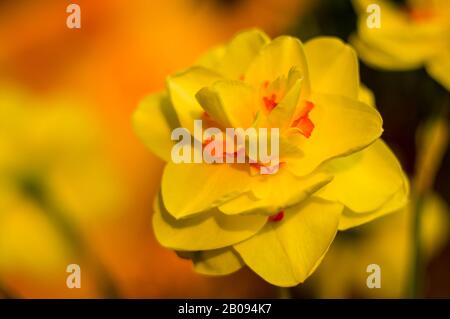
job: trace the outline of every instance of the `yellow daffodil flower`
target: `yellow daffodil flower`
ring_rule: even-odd
[[[407,201],[409,185],[396,158],[380,137],[382,130],[382,119],[373,104],[371,93],[360,85],[357,59],[354,50],[337,39],[325,37],[314,39],[304,44],[291,36],[282,36],[272,40],[260,30],[250,30],[236,35],[229,43],[214,49],[202,57],[194,66],[167,78],[167,90],[149,96],[143,100],[133,117],[136,132],[148,147],[167,163],[164,169],[160,194],[154,204],[153,226],[157,239],[163,245],[193,260],[195,270],[203,274],[220,275],[231,273],[246,265],[267,281],[277,286],[293,286],[304,281],[320,263],[338,231],[359,225],[403,207]],[[185,163],[174,164],[170,155],[174,143],[171,139],[171,131],[179,126],[192,130],[194,120],[204,119],[212,127],[224,128],[275,127],[280,131],[279,169],[276,174],[260,175],[253,172],[260,163],[227,164]]]
[[[359,17],[357,35],[351,36],[351,42],[355,47],[361,58],[369,65],[389,70],[409,70],[425,66],[429,74],[449,91],[450,88],[450,2],[446,0],[412,0],[406,1],[406,5],[401,6],[385,0],[354,0],[354,5]],[[379,28],[367,23],[370,15],[379,13]],[[379,5],[379,12],[368,10],[370,5]]]
[[[411,269],[410,261],[413,250],[411,231],[413,221],[412,204],[408,206],[400,212],[359,228],[350,234],[342,233],[335,241],[330,249],[324,262],[320,265],[308,284],[312,285],[319,297],[324,298],[343,298],[355,296],[360,297],[395,298],[404,298]],[[449,237],[449,227],[448,208],[443,200],[437,194],[430,194],[425,198],[422,218],[421,237],[421,249],[424,253],[424,261],[427,262],[443,248]],[[366,284],[367,277],[371,274],[366,271],[369,264],[376,264],[380,266],[381,274],[381,287],[377,289],[369,289]]]

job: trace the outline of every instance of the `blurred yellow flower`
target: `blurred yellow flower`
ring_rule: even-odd
[[[359,18],[357,35],[353,35],[350,41],[355,47],[363,61],[372,66],[390,70],[408,70],[425,66],[429,74],[450,91],[450,2],[446,0],[408,0],[404,6],[396,4],[392,1],[380,0],[353,0]],[[378,4],[380,8],[380,28],[368,26],[367,19],[372,13],[367,11],[368,5]]]
[[[293,286],[305,280],[314,270],[323,258],[337,231],[356,226],[403,207],[407,201],[409,185],[397,160],[381,139],[382,121],[372,102],[371,93],[360,87],[357,58],[351,48],[335,38],[318,38],[303,44],[296,38],[284,36],[272,40],[260,30],[250,30],[237,35],[227,44],[214,49],[201,58],[195,66],[167,78],[167,91],[152,95],[143,100],[133,118],[136,132],[150,149],[167,162],[162,179],[161,192],[154,205],[153,227],[157,238],[162,245],[175,250],[192,259],[197,272],[209,274],[225,274],[233,272],[246,265],[267,281],[277,286]],[[280,129],[280,148],[279,171],[272,175],[254,175],[254,168],[264,164],[176,164],[171,161],[170,156],[172,146],[171,131],[179,125],[192,131],[194,121],[202,119],[213,127],[225,128],[274,127]],[[203,145],[211,142],[202,140]]]
[[[386,217],[347,233],[339,234],[317,271],[311,278],[311,286],[321,298],[375,297],[382,298],[400,298],[405,296],[411,266],[410,262],[413,248],[411,232],[413,220],[412,205],[410,204],[400,212]],[[434,193],[425,198],[422,218],[421,237],[421,249],[424,253],[424,262],[428,261],[435,256],[447,241],[449,236],[449,226],[448,208],[443,200]],[[369,275],[366,271],[367,265],[376,264],[380,266],[381,272],[381,289],[369,289],[366,284],[366,280]]]
[[[119,188],[115,181],[113,173],[100,148],[98,132],[87,114],[61,99],[49,99],[34,97],[23,91],[7,86],[1,86],[0,91],[0,277],[11,273],[43,276],[58,273],[64,274],[65,268],[81,252],[75,251],[67,233],[66,225],[86,226],[86,222],[105,217],[115,211],[114,207],[120,203]]]

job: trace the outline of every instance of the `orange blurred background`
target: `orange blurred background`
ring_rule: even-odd
[[[71,1],[22,1],[0,2],[0,83],[20,88],[38,100],[56,95],[72,102],[92,117],[99,130],[107,164],[113,168],[115,182],[121,186],[121,204],[111,208],[99,219],[88,219],[77,226],[83,241],[89,246],[89,258],[79,259],[73,256],[70,262],[80,264],[83,278],[81,289],[67,289],[66,284],[66,265],[62,263],[51,273],[31,272],[12,267],[0,274],[0,280],[11,296],[30,298],[102,297],[115,296],[131,298],[154,297],[269,297],[274,295],[274,289],[246,269],[226,278],[212,278],[194,274],[190,262],[179,258],[174,253],[159,246],[152,233],[151,220],[151,203],[160,179],[162,162],[152,155],[135,136],[131,126],[130,117],[142,97],[163,87],[166,75],[191,64],[206,49],[227,39],[242,28],[259,27],[272,36],[281,34],[297,23],[299,18],[310,10],[314,1],[287,0],[243,1],[199,0],[73,1],[81,6],[81,29],[69,29],[66,25],[66,8]],[[111,278],[102,284],[99,268]],[[115,287],[102,289],[112,283]]]

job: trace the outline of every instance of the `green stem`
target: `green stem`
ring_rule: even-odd
[[[419,298],[423,296],[421,294],[423,286],[423,282],[424,266],[422,262],[421,239],[421,222],[425,196],[422,194],[420,195],[416,195],[415,200],[413,213],[412,234],[412,265],[410,282],[409,293],[409,298]]]
[[[422,152],[422,156],[416,163],[416,170],[414,178],[413,215],[411,231],[412,246],[411,263],[411,272],[408,290],[408,296],[411,298],[419,298],[423,297],[423,283],[425,271],[425,265],[423,259],[423,254],[421,244],[421,223],[424,207],[424,201],[427,196],[432,190],[435,177],[440,167],[443,156],[448,146],[448,125],[446,120],[450,98],[449,94],[446,94],[443,102],[438,108],[422,129],[427,130],[421,134],[426,134],[417,146],[418,151]]]
[[[290,288],[284,287],[275,287],[276,291],[276,294],[278,299],[292,299],[292,296]]]
[[[95,274],[95,278],[98,278],[98,284],[103,296],[106,298],[118,298],[119,294],[116,286],[109,272],[101,262],[101,261],[97,259],[87,243],[85,241],[76,227],[67,219],[63,213],[59,212],[55,209],[51,209],[50,219],[58,229],[60,229],[68,241],[72,246],[74,251],[77,252],[80,258],[87,261],[91,266]]]
[[[43,208],[50,220],[66,239],[68,243],[72,246],[72,250],[76,253],[77,257],[86,261],[91,265],[95,274],[95,278],[98,278],[98,285],[102,295],[106,298],[118,298],[119,296],[118,290],[111,275],[101,262],[95,257],[95,253],[92,252],[88,244],[84,240],[76,226],[67,219],[65,214],[58,209],[52,202],[47,195],[47,193],[42,186],[36,181],[39,179],[25,179],[22,184],[25,194]]]

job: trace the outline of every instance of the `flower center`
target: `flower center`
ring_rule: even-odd
[[[277,213],[268,217],[268,221],[273,222],[277,222],[281,221],[284,217],[284,211],[281,211]]]

